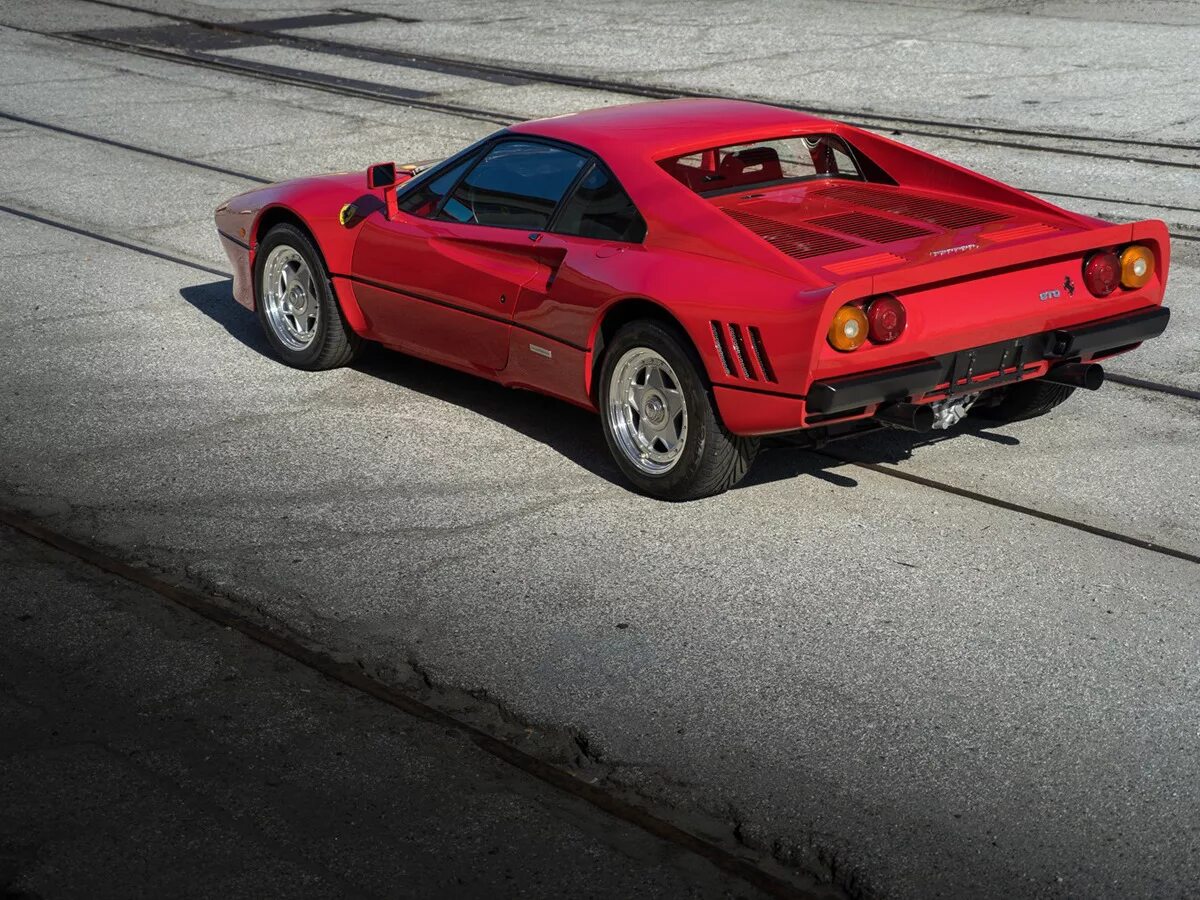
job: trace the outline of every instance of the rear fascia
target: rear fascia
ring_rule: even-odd
[[[839,377],[929,359],[945,353],[1035,333],[1064,328],[1161,304],[1169,262],[1169,241],[1165,225],[1157,220],[1118,225],[990,249],[986,253],[952,256],[929,263],[850,280],[837,285],[826,300],[820,321],[829,322],[840,305],[884,293],[895,293],[907,306],[910,327],[895,343],[877,346],[869,343],[847,354],[830,348],[821,328],[812,337],[812,369],[805,393],[812,381]],[[1156,253],[1155,277],[1143,289],[1120,290],[1106,298],[1094,298],[1082,283],[1080,268],[1083,257],[1092,250],[1120,246],[1133,242],[1146,244]],[[1062,290],[1065,276],[1073,279],[1074,295]],[[1056,290],[1060,295],[1044,302],[1038,298]],[[977,287],[978,300],[965,296]]]

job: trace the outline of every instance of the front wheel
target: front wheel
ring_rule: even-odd
[[[605,438],[615,462],[639,491],[668,500],[689,500],[717,494],[735,486],[746,474],[758,450],[758,440],[732,435],[719,420],[698,361],[681,334],[658,322],[646,320],[623,326],[607,348],[601,373],[599,396]]]
[[[291,224],[284,223],[271,228],[260,243],[255,268],[257,315],[269,342],[284,362],[294,367],[309,370],[331,369],[349,364],[358,352],[362,341],[351,329],[342,315],[320,255],[306,234]]]

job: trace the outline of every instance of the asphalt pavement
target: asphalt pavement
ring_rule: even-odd
[[[479,749],[467,736],[389,708],[159,597],[0,525],[4,643],[0,647],[0,711],[7,726],[0,734],[0,884],[6,898],[300,897],[756,897],[761,895],[686,853],[533,780]]]
[[[0,319],[10,350],[0,354],[0,503],[119,556],[189,581],[277,629],[354,659],[385,682],[420,670],[433,703],[567,769],[641,797],[743,847],[862,897],[1189,896],[1200,881],[1200,679],[1198,414],[1200,245],[1200,120],[1190,68],[1200,17],[1196,3],[687,4],[355,4],[356,15],[301,1],[253,15],[234,5],[139,0],[147,9],[209,21],[277,20],[260,39],[81,0],[0,9],[0,251],[7,288]],[[1177,389],[1177,395],[1112,383],[1034,421],[926,441],[887,435],[831,447],[842,459],[778,447],[730,494],[677,507],[632,495],[607,457],[596,419],[577,409],[379,350],[351,369],[310,375],[274,360],[251,315],[233,303],[210,213],[220,201],[260,180],[440,156],[515,119],[633,100],[653,86],[770,98],[836,112],[1082,211],[1115,219],[1164,218],[1176,236],[1167,297],[1174,319],[1164,338],[1112,362],[1110,371]],[[162,676],[181,680],[200,665],[187,641],[156,649]],[[5,572],[59,567],[15,542],[6,549]],[[648,864],[625,873],[670,896],[677,870]],[[379,98],[321,89],[318,77],[386,87]],[[378,830],[358,858],[384,853],[395,831]],[[601,868],[627,851],[600,841],[591,859]],[[93,620],[76,602],[52,626]],[[299,673],[271,687],[282,703]],[[349,721],[344,752],[367,725]],[[615,880],[606,896],[639,894]],[[329,838],[306,830],[290,846]],[[202,710],[218,716],[237,694]],[[564,756],[562,735],[585,754]]]

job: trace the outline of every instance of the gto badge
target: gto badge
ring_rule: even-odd
[[[1044,302],[1061,297],[1061,291],[1056,289],[1043,292],[1039,295],[1039,301]]]

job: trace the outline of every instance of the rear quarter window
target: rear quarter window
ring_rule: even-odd
[[[646,233],[645,222],[632,201],[606,167],[596,161],[581,179],[573,193],[567,200],[554,225],[555,232],[596,239],[626,242],[642,242]]]

